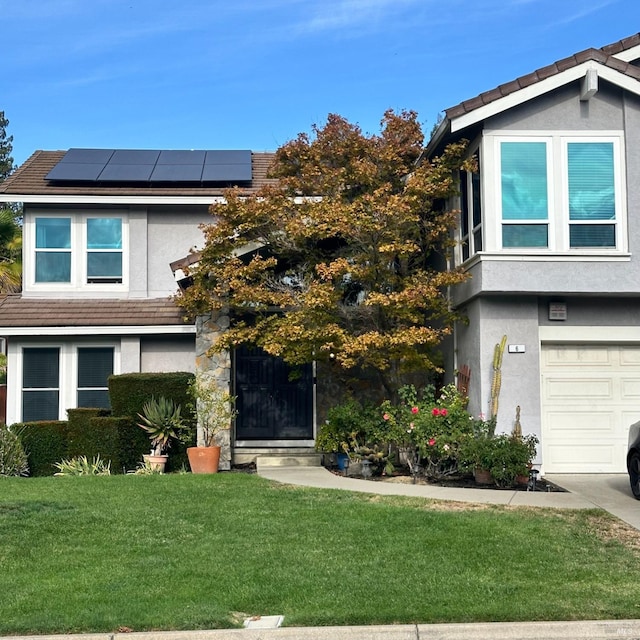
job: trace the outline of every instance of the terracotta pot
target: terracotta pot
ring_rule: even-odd
[[[474,469],[474,478],[476,483],[482,485],[488,485],[493,484],[493,479],[491,475],[490,471],[483,469]]]
[[[212,446],[208,447],[191,447],[187,448],[187,453],[192,473],[197,474],[209,474],[218,472],[221,449],[221,446]]]
[[[515,483],[518,485],[527,485],[529,481],[529,476],[527,475],[517,475],[515,479]]]
[[[153,468],[159,470],[160,472],[164,472],[166,463],[168,459],[168,455],[163,455],[147,454],[143,456],[144,462],[149,464]]]

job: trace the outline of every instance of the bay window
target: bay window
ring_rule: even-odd
[[[486,146],[497,169],[494,182],[495,189],[490,198],[498,213],[499,226],[491,248],[496,250],[573,252],[620,251],[625,250],[624,225],[624,205],[622,135],[574,135],[570,133],[553,135],[505,135],[487,136],[495,142]]]

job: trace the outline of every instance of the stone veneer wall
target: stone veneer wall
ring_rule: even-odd
[[[226,351],[211,355],[207,353],[219,336],[229,328],[229,316],[222,312],[214,312],[204,316],[199,316],[196,320],[196,370],[213,379],[222,388],[227,387],[232,394],[231,363],[230,353]],[[221,446],[220,470],[229,470],[231,466],[232,455],[231,436],[231,425],[229,429],[219,432],[215,438],[217,444]],[[200,424],[198,424],[198,445],[202,444],[202,432]]]

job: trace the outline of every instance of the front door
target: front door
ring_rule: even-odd
[[[280,359],[273,357],[258,349],[248,349],[243,347],[235,351],[235,392],[237,396],[236,405],[238,412],[236,423],[236,441],[261,441],[268,443],[275,441],[300,441],[313,439],[313,378],[311,365],[305,365],[296,369],[296,377],[289,379],[293,369]]]

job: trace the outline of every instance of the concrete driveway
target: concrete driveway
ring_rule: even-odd
[[[640,530],[640,502],[634,498],[630,490],[629,479],[626,473],[620,474],[546,474],[545,478],[571,492],[579,495],[628,523],[634,527]]]

